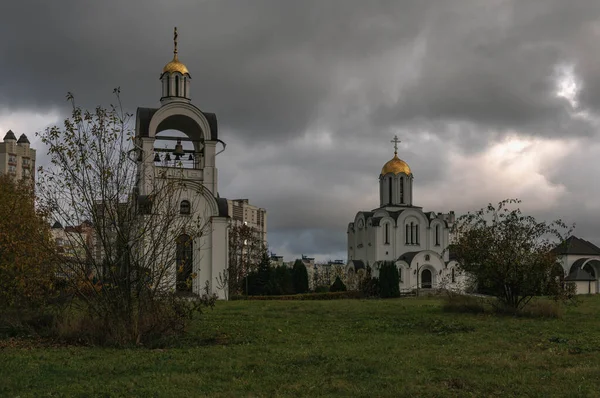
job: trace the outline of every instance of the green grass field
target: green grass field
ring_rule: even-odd
[[[503,396],[544,397],[600,397],[600,296],[583,298],[580,306],[568,308],[563,319],[550,320],[443,313],[440,308],[441,302],[433,298],[378,300],[220,302],[214,310],[206,312],[194,325],[190,333],[178,348],[158,349],[114,349],[77,347],[55,348],[0,348],[0,397],[125,396],[161,397],[319,396],[390,397],[468,397]]]

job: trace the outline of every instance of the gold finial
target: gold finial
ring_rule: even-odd
[[[398,143],[402,142],[398,139],[397,135],[395,135],[393,140],[390,141],[393,143],[394,143],[394,154],[397,155]]]
[[[178,60],[178,37],[177,26],[174,29],[174,35],[173,39],[174,43],[174,48],[173,52],[174,54],[173,58],[163,69],[163,73],[173,73],[178,72],[183,75],[188,74],[189,76],[189,72],[185,65]]]
[[[177,37],[178,39],[177,27],[174,27],[174,59],[177,59],[178,50],[178,46]]]

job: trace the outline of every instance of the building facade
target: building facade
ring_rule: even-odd
[[[219,138],[216,114],[202,111],[191,102],[191,75],[185,65],[178,60],[177,34],[175,30],[173,59],[165,65],[160,76],[161,95],[159,108],[138,108],[136,115],[135,144],[140,151],[137,159],[138,181],[135,191],[139,202],[150,208],[157,200],[159,188],[171,182],[178,187],[176,193],[169,193],[169,197],[176,197],[177,203],[171,204],[178,207],[181,220],[199,220],[203,229],[202,233],[193,237],[183,228],[174,225],[188,225],[174,222],[170,237],[160,244],[171,245],[173,254],[169,268],[169,280],[173,288],[180,289],[179,264],[185,265],[184,280],[192,276],[191,291],[196,294],[203,294],[205,286],[220,298],[225,300],[227,286],[218,286],[219,277],[225,274],[228,264],[228,230],[229,220],[227,200],[218,195],[218,171],[216,166],[217,146],[224,143]],[[177,140],[175,151],[161,151],[156,140]],[[179,137],[158,137],[161,132],[178,131]],[[147,217],[152,217],[163,209],[152,208]],[[193,149],[184,151],[182,143],[191,144]]]
[[[384,165],[379,176],[380,207],[368,211],[359,211],[347,227],[348,247],[348,262],[347,269],[349,273],[365,272],[360,270],[370,266],[374,276],[378,276],[378,266],[384,261],[393,261],[398,268],[400,279],[400,288],[405,291],[420,288],[433,288],[444,285],[450,288],[458,288],[460,281],[456,262],[450,260],[447,249],[449,242],[449,232],[455,220],[454,212],[445,213],[424,212],[422,208],[413,204],[413,186],[414,176],[408,164],[397,157],[398,140],[396,136],[393,141],[395,150],[393,158]]]
[[[600,292],[600,248],[592,243],[583,239],[571,235],[564,243],[557,246],[554,250],[562,269],[564,281],[575,285],[577,294],[595,294]]]
[[[3,141],[0,145],[0,173],[7,173],[17,179],[27,178],[35,182],[35,173],[36,151],[30,147],[30,143],[26,135],[22,134],[18,140],[13,132],[9,130],[4,137]]]
[[[254,229],[262,241],[266,246],[267,240],[267,214],[266,209],[249,204],[249,199],[235,199],[233,200],[227,200],[228,212],[231,218],[230,222],[232,226],[238,226],[245,225]]]

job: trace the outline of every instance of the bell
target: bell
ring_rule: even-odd
[[[158,153],[155,153],[154,162],[160,162],[160,157]]]
[[[182,146],[181,143],[181,139],[178,139],[173,154],[179,157],[184,155],[184,151]],[[179,160],[178,158],[177,160]]]
[[[175,161],[179,161],[181,158],[179,154],[176,154],[175,157]]]
[[[169,162],[170,160],[171,162],[171,158],[169,153],[167,153],[165,159],[165,161]]]
[[[189,161],[193,161],[193,157],[191,153],[188,158]]]

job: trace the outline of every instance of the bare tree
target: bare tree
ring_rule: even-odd
[[[151,156],[135,146],[130,114],[123,112],[118,89],[114,89],[118,105],[112,105],[107,109],[100,107],[91,112],[76,106],[72,94],[67,96],[73,107],[71,117],[65,120],[64,127],[50,127],[40,134],[42,142],[48,146],[52,166],[40,170],[38,181],[38,193],[40,202],[55,219],[66,225],[77,226],[85,222],[89,227],[89,233],[67,234],[67,245],[71,247],[69,261],[60,261],[70,289],[77,298],[73,303],[83,304],[90,319],[99,322],[106,332],[105,339],[119,343],[142,342],[147,336],[182,331],[188,318],[201,305],[214,303],[214,297],[204,296],[204,300],[182,300],[177,293],[190,287],[195,276],[190,259],[201,248],[194,245],[210,228],[209,218],[201,216],[181,216],[180,195],[187,187],[175,168],[168,177],[160,174],[152,175],[152,192],[145,196],[137,195],[137,189],[141,173],[138,167],[144,156]]]
[[[244,224],[232,226],[229,231],[229,266],[227,272],[227,279],[229,286],[229,295],[241,294],[242,291],[247,291],[244,281],[246,281],[246,277],[252,272],[257,270],[260,264],[264,254],[268,250],[265,246],[260,233],[254,228]]]

